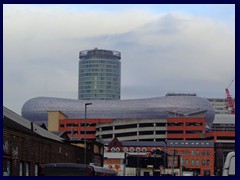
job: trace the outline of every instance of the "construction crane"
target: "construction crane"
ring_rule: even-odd
[[[231,114],[235,114],[235,103],[229,92],[229,88],[234,81],[234,79],[233,79],[226,89],[225,89],[227,101],[231,109]]]

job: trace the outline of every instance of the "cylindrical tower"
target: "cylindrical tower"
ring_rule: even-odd
[[[96,48],[92,50],[84,50],[79,53],[79,74],[78,95],[78,99],[85,100],[120,100],[121,71],[121,64],[120,62],[121,56],[120,52],[116,51],[106,50],[102,50]]]

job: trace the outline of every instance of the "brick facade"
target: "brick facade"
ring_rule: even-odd
[[[4,116],[3,121],[3,152],[4,150],[3,159],[3,167],[4,175],[17,176],[21,175],[24,176],[33,176],[37,175],[38,166],[43,163],[51,163],[55,162],[68,163],[84,163],[84,148],[73,145],[69,143],[59,141],[46,138],[17,123],[8,118]],[[87,163],[98,161],[99,165],[103,165],[103,146],[99,143],[97,146],[100,150],[96,150],[96,144],[92,143],[87,143]]]

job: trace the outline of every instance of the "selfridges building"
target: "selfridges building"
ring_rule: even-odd
[[[211,128],[215,115],[214,109],[210,102],[207,99],[196,96],[179,96],[176,95],[172,96],[168,96],[152,98],[141,99],[121,100],[79,100],[59,98],[45,97],[39,97],[33,98],[29,100],[23,105],[22,110],[22,116],[27,119],[39,123],[47,123],[48,117],[48,111],[61,111],[70,118],[85,118],[85,103],[91,103],[93,104],[87,107],[87,118],[110,119],[139,119],[143,118],[148,119],[164,119],[168,118],[169,112],[174,112],[184,114],[190,114],[196,112],[202,111],[206,111],[206,124],[207,128]]]

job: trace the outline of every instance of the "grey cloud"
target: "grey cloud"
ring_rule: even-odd
[[[107,33],[102,35],[88,36],[80,34],[68,36],[58,32],[52,25],[51,34],[43,33],[36,36],[31,33],[18,38],[10,38],[11,34],[5,37],[4,46],[4,105],[6,105],[14,107],[18,105],[19,109],[15,110],[19,112],[22,104],[27,100],[33,97],[40,96],[49,96],[69,98],[77,98],[78,74],[78,53],[82,50],[95,48],[116,50],[122,52],[122,83],[122,91],[121,95],[123,99],[130,98],[139,98],[163,96],[168,92],[177,92],[196,93],[200,96],[207,97],[224,97],[224,90],[235,74],[235,57],[234,34],[223,25],[213,21],[189,16],[180,16],[177,14],[168,14],[135,29],[122,33],[111,34]],[[44,32],[47,32],[46,27],[43,28]],[[57,28],[63,27],[58,25]],[[75,28],[81,29],[80,26]]]

